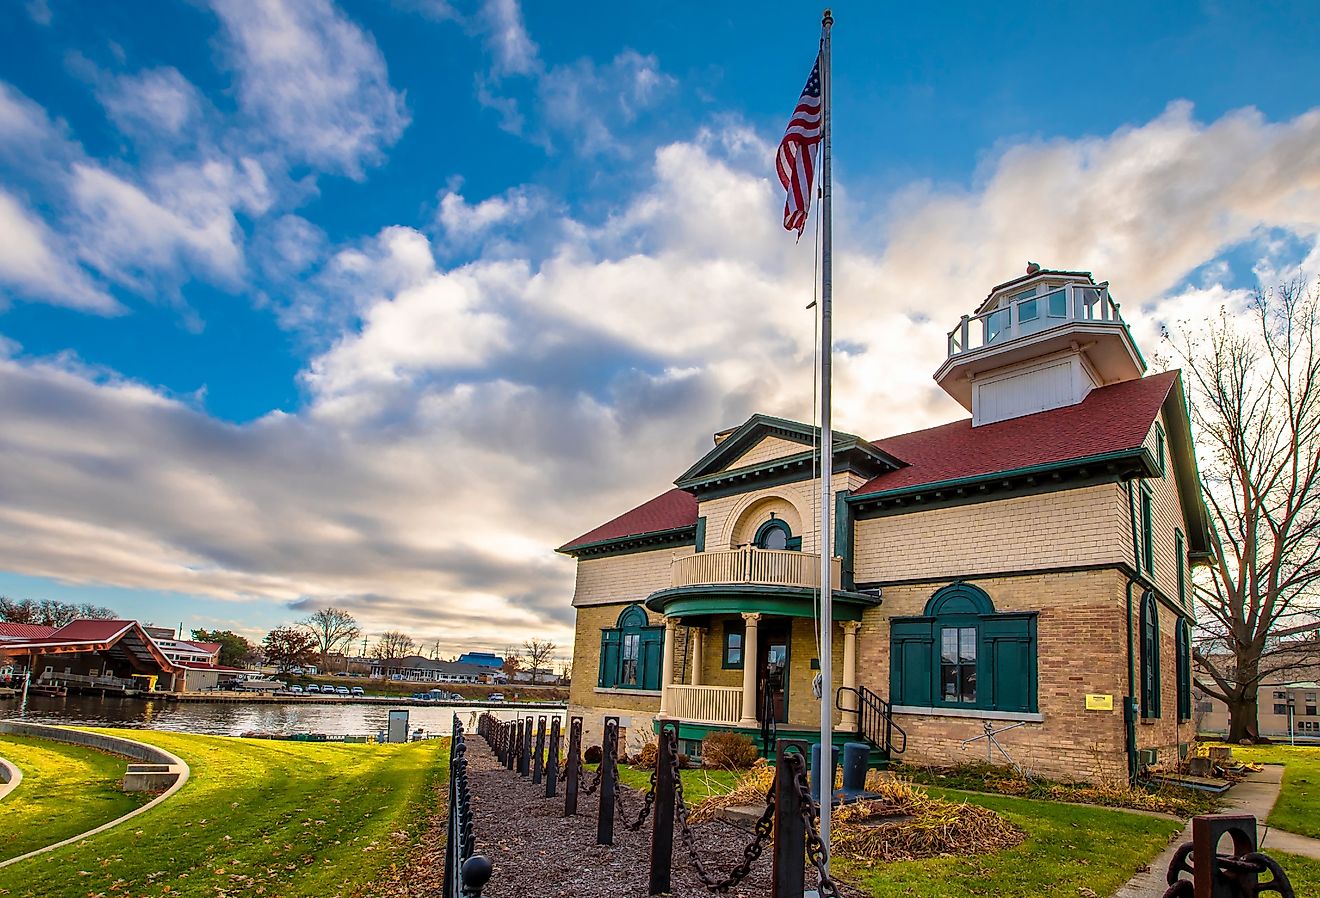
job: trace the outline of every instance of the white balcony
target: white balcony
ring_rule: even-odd
[[[820,554],[788,550],[774,550],[745,547],[737,549],[698,552],[675,560],[672,569],[672,586],[677,587],[714,584],[751,584],[816,588],[820,583]],[[835,557],[831,569],[831,587],[838,590],[841,583],[841,560]]]
[[[743,689],[738,687],[669,684],[667,688],[667,710],[672,717],[688,722],[715,725],[737,725],[742,717],[743,703]]]
[[[1020,338],[1077,322],[1123,324],[1118,305],[1110,296],[1107,285],[1066,284],[1045,293],[1017,299],[975,316],[964,316],[958,326],[948,333],[947,350],[948,359],[990,346],[1007,343]]]

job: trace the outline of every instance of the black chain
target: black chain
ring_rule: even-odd
[[[806,851],[808,859],[817,871],[819,881],[818,892],[822,898],[840,898],[839,888],[828,873],[828,851],[820,836],[814,802],[806,775],[804,759],[799,753],[786,754],[783,761],[794,768],[794,786],[798,794],[799,806],[807,837]]]
[[[709,891],[723,893],[734,887],[749,875],[753,863],[760,857],[773,835],[773,824],[775,809],[775,784],[771,784],[766,796],[767,808],[755,825],[755,837],[744,848],[742,861],[734,867],[728,877],[722,880],[716,880],[705,867],[696,851],[695,838],[688,819],[689,811],[684,798],[675,737],[671,758],[675,796],[675,817],[679,824],[680,840],[689,856],[689,861],[701,882]]]
[[[596,770],[594,776],[589,785],[580,786],[580,793],[585,794],[592,794],[597,790],[602,780],[604,769],[603,762]],[[579,782],[582,783],[586,781],[585,765],[581,754],[574,760],[578,767],[579,775]]]
[[[1296,894],[1288,877],[1276,860],[1261,852],[1250,852],[1240,856],[1215,855],[1215,863],[1218,873],[1228,880],[1239,898],[1256,898],[1264,892],[1276,893],[1283,898],[1296,898]],[[1186,843],[1179,848],[1170,863],[1167,875],[1169,885],[1162,898],[1195,898],[1194,880],[1180,878],[1184,872],[1194,876],[1194,870],[1190,860],[1193,854],[1193,843]],[[1252,885],[1237,877],[1246,874],[1258,875],[1268,873],[1272,876],[1269,881]]]
[[[631,820],[623,806],[623,802],[619,800],[624,790],[620,789],[616,793],[616,808],[626,828],[631,831],[637,831],[642,827],[650,813],[655,800],[658,768],[658,762],[657,767],[652,769],[650,777],[650,786],[648,791],[644,796],[643,804],[635,820]]]

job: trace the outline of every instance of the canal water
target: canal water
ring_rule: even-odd
[[[487,710],[503,721],[531,714],[563,719],[563,710],[543,710],[534,705],[492,708],[479,705],[443,706],[392,705],[387,703],[259,704],[180,702],[134,698],[75,695],[60,697],[31,695],[23,707],[17,699],[0,699],[0,719],[20,719],[38,723],[136,728],[216,735],[237,736],[251,731],[285,736],[300,733],[321,733],[332,736],[373,734],[386,729],[388,713],[392,706],[409,711],[409,731],[421,728],[429,734],[449,735],[454,713],[465,727],[474,726],[479,713]]]

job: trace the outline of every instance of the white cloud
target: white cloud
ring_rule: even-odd
[[[40,220],[30,214],[14,196],[0,188],[0,233],[5,236],[0,242],[0,283],[6,283],[20,291],[54,303],[101,314],[110,314],[123,310],[115,300],[95,284],[75,262],[65,257],[57,250],[58,240]]]
[[[244,112],[289,161],[307,163],[321,170],[362,178],[365,166],[380,162],[384,150],[396,142],[409,122],[403,96],[390,86],[385,61],[372,38],[326,0],[211,0],[229,38],[227,54],[238,75],[239,102]]]
[[[527,32],[518,0],[484,0],[480,16],[486,35],[487,42],[494,59],[493,72],[498,77],[510,75],[532,75],[541,68],[538,47]]]
[[[122,133],[158,140],[164,137],[187,136],[200,114],[203,101],[199,91],[173,67],[147,70],[105,79],[105,83],[98,93],[108,115]]]
[[[447,190],[441,195],[437,218],[449,246],[468,247],[477,244],[493,231],[504,230],[523,223],[546,210],[548,203],[543,193],[525,185],[520,185],[475,203],[470,203],[456,188]]]

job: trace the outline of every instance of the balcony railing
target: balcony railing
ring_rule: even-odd
[[[675,718],[689,722],[722,725],[736,725],[741,718],[743,693],[741,687],[700,686],[675,684],[668,687],[668,711]]]
[[[745,547],[732,550],[706,551],[676,559],[673,564],[672,582],[675,587],[709,584],[753,584],[808,587],[818,587],[820,583],[820,554],[788,550],[774,550]],[[839,589],[841,580],[841,559],[833,558],[831,578],[833,589]]]
[[[996,309],[974,316],[964,316],[958,325],[948,335],[948,357],[952,357],[994,344],[999,344],[1074,322],[1105,322],[1122,323],[1118,304],[1112,300],[1107,285],[1092,286],[1077,284],[1068,284],[1045,293],[1019,298]]]

